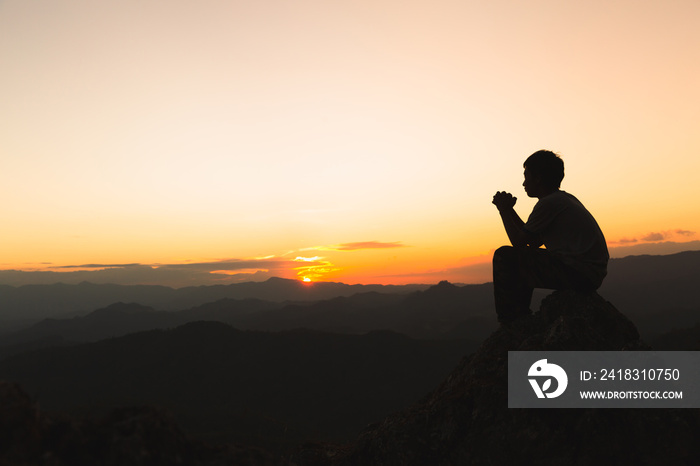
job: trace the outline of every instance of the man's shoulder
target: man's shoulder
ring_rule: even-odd
[[[541,204],[542,206],[551,205],[561,205],[580,204],[580,201],[573,195],[565,191],[557,190],[539,199],[537,204]]]
[[[549,200],[570,199],[577,199],[573,195],[563,190],[556,190],[547,195],[540,199],[541,200]]]
[[[575,199],[574,197],[567,193],[559,190],[560,191],[555,191],[545,196],[538,199],[536,206],[542,207],[568,203],[571,202],[572,198]]]

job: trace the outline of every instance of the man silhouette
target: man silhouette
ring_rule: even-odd
[[[523,185],[528,196],[539,199],[527,221],[523,222],[514,209],[517,198],[506,192],[497,192],[493,198],[493,203],[498,208],[507,234],[512,246],[504,246],[495,251],[493,259],[493,271],[495,304],[498,320],[504,324],[531,313],[529,308],[534,288],[571,289],[582,291],[594,291],[600,286],[607,273],[608,252],[604,236],[596,221],[584,206],[574,196],[559,189],[564,173],[563,159],[551,151],[540,150],[531,155],[524,163],[524,180]]]

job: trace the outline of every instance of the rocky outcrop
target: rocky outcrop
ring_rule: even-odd
[[[134,466],[213,465],[235,464],[265,466],[279,466],[289,464],[260,449],[235,445],[211,446],[193,440],[183,433],[168,413],[152,407],[137,407],[117,409],[103,419],[81,420],[75,418],[42,413],[36,404],[16,383],[0,382],[0,466],[22,466],[35,465],[58,466],[130,465]]]
[[[697,440],[700,424],[698,410],[626,409],[508,409],[507,404],[507,351],[640,350],[650,349],[640,339],[635,326],[599,295],[562,291],[553,293],[544,300],[538,313],[515,322],[494,332],[473,355],[464,358],[459,365],[437,389],[411,408],[393,415],[367,429],[354,444],[339,448],[326,445],[308,445],[299,450],[296,460],[301,464],[366,465],[486,465],[536,464],[547,465],[633,464],[700,464],[700,451]]]

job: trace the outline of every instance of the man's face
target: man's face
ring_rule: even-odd
[[[524,175],[524,180],[523,184],[525,191],[529,197],[538,197],[541,191],[541,185],[540,178],[532,174],[528,168],[525,168]]]

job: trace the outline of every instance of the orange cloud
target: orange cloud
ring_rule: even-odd
[[[315,262],[323,258],[318,256],[310,257],[297,256],[294,260],[294,261],[299,262]]]
[[[641,239],[645,241],[653,242],[666,240],[674,236],[678,235],[682,236],[691,237],[695,235],[695,232],[687,230],[678,229],[674,230],[669,230],[661,232],[653,232],[648,234]]]
[[[314,249],[324,250],[345,251],[351,251],[367,249],[385,249],[407,247],[400,242],[389,242],[369,241],[364,242],[354,242],[328,246],[322,246]]]
[[[661,241],[665,239],[666,239],[667,235],[665,233],[657,232],[652,232],[641,238],[641,239],[648,242]]]
[[[111,283],[128,285],[137,284],[156,284],[177,287],[206,285],[247,281],[262,281],[274,276],[293,278],[298,261],[269,256],[262,259],[228,259],[215,261],[159,264],[130,263],[126,264],[104,263],[105,264],[89,263],[74,265],[64,265],[29,271],[9,270],[0,270],[0,283],[18,286],[29,284],[78,283],[85,281],[96,283]]]
[[[628,238],[623,238],[616,241],[610,241],[610,245],[624,245],[636,243],[640,241],[645,242],[658,242],[668,240],[674,237],[680,236],[689,237],[695,236],[695,232],[681,229],[676,229],[674,230],[670,230],[648,233],[639,239],[635,238],[630,239]]]
[[[686,230],[677,229],[676,231],[675,229],[675,233],[682,236],[694,236],[695,234],[695,232]]]
[[[267,273],[270,271],[267,269],[246,269],[230,270],[225,269],[221,270],[215,270],[208,272],[211,274],[215,274],[231,276],[242,275],[252,275],[256,273]]]
[[[319,257],[307,258],[298,257],[295,261],[300,262],[304,262],[309,265],[306,265],[294,268],[298,277],[304,281],[316,281],[322,278],[328,274],[342,269],[337,267],[331,262]]]

